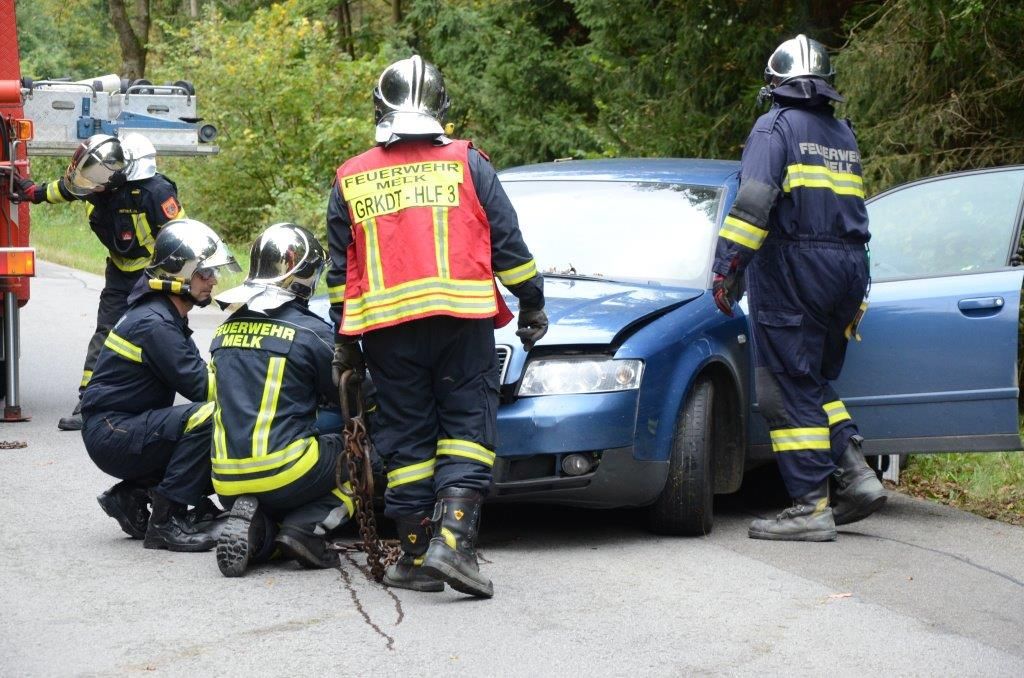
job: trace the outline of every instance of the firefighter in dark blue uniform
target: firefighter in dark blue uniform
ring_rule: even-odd
[[[104,287],[101,293],[95,332],[88,346],[80,388],[80,395],[92,376],[98,355],[110,329],[126,310],[128,296],[150,260],[155,239],[161,226],[170,220],[186,218],[174,183],[156,171],[155,148],[147,138],[137,133],[129,133],[122,139],[107,135],[95,135],[87,140],[76,153],[64,177],[54,181],[37,185],[28,180],[18,179],[18,189],[21,197],[34,203],[58,203],[79,200],[87,202],[90,227],[108,251]],[[61,418],[58,427],[63,430],[81,429],[80,402],[70,416]]]
[[[827,52],[821,44],[802,35],[781,44],[768,61],[762,95],[772,98],[774,106],[757,120],[743,150],[739,192],[720,233],[714,265],[714,297],[721,311],[732,316],[732,305],[742,294],[744,273],[750,296],[750,329],[753,339],[757,402],[770,427],[772,446],[794,505],[772,520],[755,520],[748,536],[760,539],[823,541],[836,539],[835,525],[861,520],[885,503],[884,489],[863,458],[857,426],[829,382],[839,377],[848,343],[864,310],[869,278],[867,247],[869,235],[859,150],[850,124],[835,117],[831,103],[843,101],[830,84],[833,74]],[[828,480],[835,479],[835,507],[829,505]]]
[[[252,245],[248,278],[245,283],[216,297],[221,307],[239,307],[216,331],[212,345],[212,367],[218,383],[212,454],[213,487],[231,511],[217,544],[217,563],[224,576],[243,576],[248,565],[268,558],[275,545],[307,568],[327,568],[338,564],[338,554],[328,549],[327,536],[354,514],[353,500],[336,486],[335,468],[344,446],[340,434],[321,434],[317,427],[318,409],[324,405],[338,407],[338,391],[332,382],[331,365],[335,348],[332,328],[307,307],[328,256],[312,233],[296,224],[283,223],[269,226]]]
[[[513,318],[495,289],[495,277],[519,299],[519,335],[528,351],[547,329],[542,278],[520,232],[516,214],[487,158],[467,141],[448,139],[442,126],[449,101],[440,70],[415,55],[385,68],[374,91],[377,145],[340,166],[328,205],[327,226],[332,265],[328,272],[331,314],[339,332],[335,372],[365,369],[359,338],[377,390],[378,413],[373,441],[386,466],[385,514],[398,525],[403,556],[385,574],[386,585],[422,591],[441,591],[446,582],[456,590],[480,597],[493,596],[492,582],[480,573],[475,549],[482,503],[492,483],[499,389],[493,330]]]
[[[102,507],[133,538],[144,538],[144,547],[185,551],[202,551],[212,548],[216,541],[186,518],[187,505],[200,506],[212,491],[210,479],[210,454],[213,406],[207,367],[191,337],[186,315],[192,307],[209,305],[218,267],[240,268],[221,240],[205,224],[192,220],[178,220],[168,223],[156,238],[153,260],[128,297],[128,310],[109,332],[82,400],[83,439],[90,457],[101,470],[123,480],[98,498]],[[191,404],[173,405],[177,393],[191,400]],[[147,488],[153,505],[149,516],[145,501]]]

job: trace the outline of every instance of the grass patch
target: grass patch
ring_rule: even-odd
[[[74,202],[61,204],[43,204],[32,207],[30,240],[40,259],[96,274],[103,275],[106,264],[107,252],[89,227],[85,202]],[[244,281],[249,264],[248,256],[249,244],[239,245],[229,243],[229,248],[243,269],[242,273],[219,272],[216,290],[224,291]]]
[[[1003,452],[999,453],[973,453],[911,456],[906,469],[901,473],[899,489],[911,495],[937,501],[987,517],[1018,525],[1024,525],[1024,452]]]

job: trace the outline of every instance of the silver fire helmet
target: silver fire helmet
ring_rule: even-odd
[[[156,150],[152,142],[143,134],[135,132],[129,132],[121,140],[123,151],[131,166],[125,172],[125,178],[129,181],[135,181],[153,177],[156,173]]]
[[[75,152],[64,176],[65,188],[76,196],[83,197],[109,185],[118,173],[126,173],[130,168],[130,160],[126,155],[120,140],[113,136],[104,134],[96,134],[84,141]]]
[[[195,302],[199,302],[191,294],[190,283],[194,274],[209,275],[218,268],[225,267],[230,271],[239,272],[241,268],[223,241],[204,223],[191,219],[179,219],[167,222],[161,229],[155,241],[152,260],[145,270],[152,289],[190,297]]]
[[[441,72],[434,65],[424,61],[420,56],[416,55],[409,58],[395,62],[384,70],[373,93],[376,129],[375,139],[379,143],[390,143],[396,137],[411,136],[436,137],[444,134],[443,124],[450,104]]]
[[[315,293],[316,287],[327,260],[327,253],[314,235],[304,227],[291,223],[279,223],[270,226],[258,237],[251,247],[249,273],[243,285],[227,290],[215,298],[222,308],[236,304],[246,304],[250,310],[262,312],[276,308],[287,302],[297,298],[307,300]]]
[[[783,42],[773,53],[769,59],[764,72],[765,82],[772,86],[779,86],[792,79],[803,77],[816,77],[830,82],[835,73],[826,48],[820,43],[800,33],[794,38]]]

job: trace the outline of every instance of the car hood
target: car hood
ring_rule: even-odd
[[[546,277],[545,282],[545,308],[549,321],[549,331],[538,345],[611,344],[619,333],[632,326],[642,325],[645,321],[703,295],[703,290],[623,283],[602,280]],[[519,343],[514,334],[517,325],[514,321],[497,332],[497,342],[502,343]],[[515,299],[506,294],[506,300],[514,310],[517,304]]]

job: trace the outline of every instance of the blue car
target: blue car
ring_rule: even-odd
[[[755,404],[745,303],[733,319],[718,312],[709,292],[716,236],[737,190],[738,162],[671,159],[618,159],[549,163],[503,170],[500,181],[516,207],[526,242],[544,273],[550,331],[527,355],[514,333],[515,323],[496,332],[502,382],[495,484],[489,500],[544,502],[599,508],[646,507],[651,529],[661,533],[699,535],[712,530],[712,495],[737,491],[746,468],[772,459],[768,430]],[[1018,450],[1018,315],[1023,269],[1019,267],[1024,167],[1012,167],[934,177],[895,188],[870,200],[872,282],[869,308],[836,388],[867,438],[868,455],[955,451]]]

